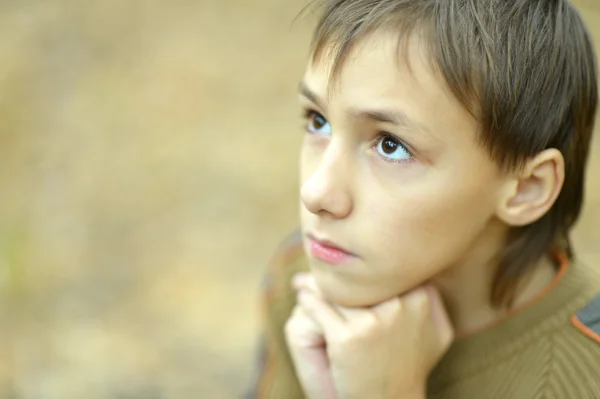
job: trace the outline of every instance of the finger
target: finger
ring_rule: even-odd
[[[304,289],[309,291],[326,301],[333,310],[345,321],[354,323],[369,322],[374,321],[375,316],[372,313],[371,309],[367,308],[352,307],[352,308],[330,303],[324,298],[321,291],[318,286],[314,277],[309,273],[299,273],[294,278],[294,282],[298,284],[299,289]]]
[[[333,305],[336,310],[344,319],[348,329],[356,331],[369,331],[379,325],[388,326],[394,323],[399,313],[400,307],[400,300],[395,297],[391,299],[370,307],[345,307],[337,305]]]
[[[371,308],[372,311],[376,318],[381,321],[389,321],[394,319],[398,315],[401,310],[402,305],[400,298],[394,297],[390,299],[376,305]]]
[[[367,326],[377,321],[377,317],[370,308],[345,307],[333,304],[332,306],[341,317],[345,321],[346,325],[351,325],[356,326],[360,325]]]
[[[304,288],[306,284],[306,280],[310,277],[310,273],[302,272],[300,272],[295,274],[292,278],[292,286],[297,290]]]
[[[297,273],[293,278],[293,284],[298,290],[303,289],[308,290],[321,295],[321,292],[312,274],[308,273]]]
[[[294,347],[306,348],[319,347],[325,344],[324,335],[322,329],[313,319],[308,316],[303,308],[298,305],[294,307],[292,314],[286,323],[284,329],[287,341]]]
[[[309,317],[301,306],[297,305],[294,309],[290,318],[286,324],[285,328],[286,336],[286,341],[294,366],[297,376],[305,391],[307,397],[312,398],[324,397],[335,398],[335,386],[332,380],[330,369],[330,363],[326,348],[326,343],[320,326]],[[322,396],[325,392],[328,396]]]
[[[321,291],[316,282],[315,278],[311,274],[307,274],[301,277],[301,281],[302,289],[305,289],[313,293],[326,301],[332,309],[336,311],[340,316],[340,317],[346,321],[355,320],[361,318],[372,316],[369,311],[365,308],[351,308],[338,305],[330,302],[325,299]]]
[[[341,332],[345,326],[345,319],[336,311],[337,310],[320,296],[311,291],[301,289],[298,294],[298,303],[303,309],[309,317],[310,317],[323,327],[326,338],[331,334],[336,334]]]
[[[421,286],[420,286],[405,294],[401,298],[403,317],[407,318],[422,325],[425,320],[428,319],[429,309],[429,296],[426,288]]]
[[[310,292],[324,300],[339,316],[341,318],[345,320],[349,320],[359,316],[359,312],[355,312],[354,309],[344,307],[331,303],[324,298],[313,276],[309,273],[298,273],[293,277],[293,282],[297,287],[298,290],[305,290]]]

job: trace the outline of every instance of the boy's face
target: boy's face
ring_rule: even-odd
[[[332,301],[344,306],[368,306],[405,292],[469,258],[494,221],[498,198],[503,185],[503,175],[477,140],[477,122],[452,95],[439,76],[433,73],[416,38],[409,43],[408,52],[410,67],[398,57],[396,37],[379,32],[363,40],[350,55],[343,67],[338,83],[327,97],[330,59],[326,56],[306,69],[300,101],[307,112],[306,132],[301,157],[301,217],[305,248],[310,259],[311,271],[324,294]],[[331,247],[343,248],[345,253]]]

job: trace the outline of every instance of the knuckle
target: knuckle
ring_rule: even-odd
[[[402,310],[402,306],[401,301],[397,298],[393,298],[393,299],[389,301],[389,306],[388,304],[389,312],[392,316],[396,316],[400,314]]]
[[[450,328],[448,328],[444,334],[443,339],[444,344],[446,348],[450,347],[456,336],[454,330]]]
[[[295,322],[293,318],[291,318],[287,320],[284,326],[284,329],[285,335],[289,337],[289,336],[293,335],[293,334],[295,330]]]
[[[407,301],[407,306],[415,316],[423,317],[426,314],[429,307],[429,297],[427,293],[421,290],[411,294]]]
[[[295,308],[292,314],[287,320],[284,325],[284,331],[287,337],[288,336],[293,335],[298,329],[301,325],[301,319],[297,310],[297,308]]]
[[[350,332],[343,337],[344,341],[349,345],[354,345],[360,342],[368,342],[376,339],[382,335],[385,329],[384,324],[377,319],[374,315],[369,317],[365,317],[351,325]]]
[[[376,315],[379,322],[386,325],[390,325],[395,323],[402,318],[404,310],[402,306],[402,303],[399,298],[395,298],[381,305],[381,307],[377,309]]]
[[[429,295],[425,292],[421,292],[418,296],[417,305],[417,309],[422,313],[423,313],[428,310],[429,304]]]
[[[349,331],[344,331],[339,333],[335,339],[335,343],[337,348],[346,349],[350,348],[355,345],[356,338],[355,334],[353,334]]]
[[[375,317],[369,317],[364,319],[357,329],[359,337],[364,338],[369,337],[376,336],[380,334],[383,328],[383,324]]]
[[[330,354],[331,358],[338,358],[354,351],[357,346],[357,343],[355,338],[348,334],[343,334],[328,342],[328,351]]]

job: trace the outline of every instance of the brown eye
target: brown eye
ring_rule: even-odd
[[[382,141],[382,143],[381,147],[383,152],[388,155],[393,154],[396,150],[397,149],[399,144],[391,139],[387,138]]]
[[[307,130],[312,133],[328,135],[331,134],[331,127],[329,123],[324,116],[317,112],[311,111],[308,117]]]
[[[396,162],[407,161],[411,159],[412,155],[406,147],[402,143],[399,139],[392,136],[386,133],[387,134],[381,134],[376,144],[376,150],[381,157],[392,162]]]

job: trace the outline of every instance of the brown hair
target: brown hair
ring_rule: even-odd
[[[369,32],[384,28],[397,33],[399,47],[413,33],[421,34],[433,67],[441,74],[456,97],[481,124],[480,140],[491,156],[504,170],[518,169],[524,162],[545,149],[557,148],[565,158],[565,184],[557,200],[546,215],[530,225],[512,229],[505,250],[499,255],[499,263],[492,291],[492,303],[497,306],[510,305],[520,281],[552,246],[567,253],[570,259],[573,255],[568,233],[580,215],[584,194],[585,170],[594,123],[597,100],[596,64],[592,42],[578,12],[565,0],[327,0],[323,5],[325,9],[316,29],[312,47],[313,62],[325,52],[333,57],[332,80],[336,78],[353,46]]]

